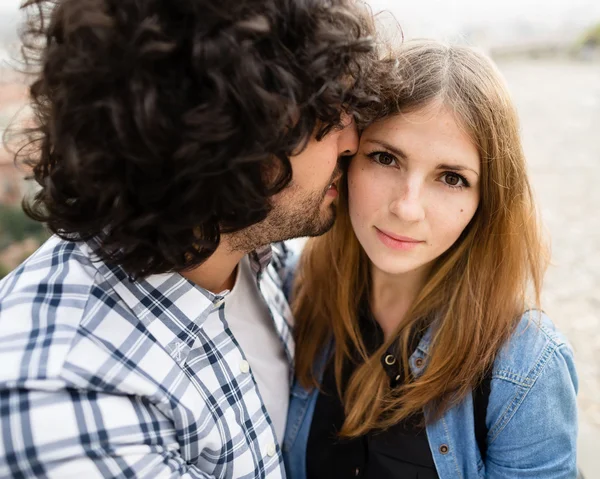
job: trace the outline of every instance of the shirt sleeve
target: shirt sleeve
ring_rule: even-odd
[[[578,383],[572,351],[567,344],[563,344],[554,349],[531,387],[520,391],[506,411],[500,424],[492,428],[488,437],[489,444],[486,460],[486,479],[530,478],[559,479],[573,479],[577,476],[576,455],[577,425],[577,409],[576,398]]]
[[[31,478],[74,478],[78,479],[113,478],[168,478],[205,479],[214,477],[187,462],[181,455],[175,432],[174,424],[152,404],[144,398],[76,390],[46,391],[26,387],[0,391],[0,419],[2,426],[0,437],[0,477]]]

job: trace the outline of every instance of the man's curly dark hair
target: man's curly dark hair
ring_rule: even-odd
[[[341,111],[354,111],[362,103],[373,99],[365,80],[375,55],[372,24],[361,6],[350,0],[28,0],[22,5],[30,13],[21,34],[26,61],[41,63],[30,93],[36,123],[30,145],[17,154],[17,159],[33,166],[33,176],[42,189],[23,205],[28,214],[65,239],[80,241],[101,237],[100,258],[118,264],[134,276],[185,270],[203,263],[217,248],[221,233],[237,232],[264,219],[271,209],[270,197],[291,182],[290,155],[302,148],[313,135],[322,136],[340,121]],[[265,168],[279,172],[274,180],[266,183]]]

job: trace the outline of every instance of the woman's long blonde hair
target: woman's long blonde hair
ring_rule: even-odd
[[[358,325],[359,301],[370,293],[369,262],[354,233],[349,219],[346,183],[341,184],[337,220],[331,231],[320,237],[309,240],[302,255],[294,289],[293,308],[297,322],[296,372],[304,387],[316,387],[315,364],[331,339],[335,341],[334,365],[339,389],[343,363],[352,360],[352,350],[359,351],[361,358],[342,396],[347,414],[341,436],[355,437],[374,429],[384,429],[426,408],[428,421],[434,420],[467,395],[491,365],[499,349],[510,337],[523,312],[530,306],[539,307],[542,282],[547,256],[542,240],[521,144],[517,115],[502,78],[491,61],[471,48],[428,41],[408,41],[396,51],[385,74],[376,79],[384,102],[370,112],[375,120],[420,108],[435,100],[441,101],[453,111],[478,148],[481,161],[481,199],[477,212],[459,239],[433,266],[427,282],[394,335],[372,355],[367,354]],[[431,326],[434,317],[435,325],[425,373],[413,379],[408,372],[409,345],[414,334]],[[379,358],[394,343],[398,344],[406,377],[403,386],[392,390]]]

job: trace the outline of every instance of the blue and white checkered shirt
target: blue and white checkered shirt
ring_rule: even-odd
[[[273,428],[244,355],[227,325],[222,297],[203,290],[177,274],[156,275],[133,282],[122,269],[97,261],[89,244],[64,241],[54,237],[0,284],[0,478],[161,478],[285,478],[281,453]],[[250,254],[252,267],[291,365],[293,356],[290,309],[280,289],[284,255],[268,247]]]

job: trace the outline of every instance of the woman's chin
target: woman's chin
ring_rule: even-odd
[[[372,265],[383,273],[390,275],[404,275],[421,269],[426,263],[407,258],[390,257],[387,255],[375,254],[377,255],[368,256]]]

